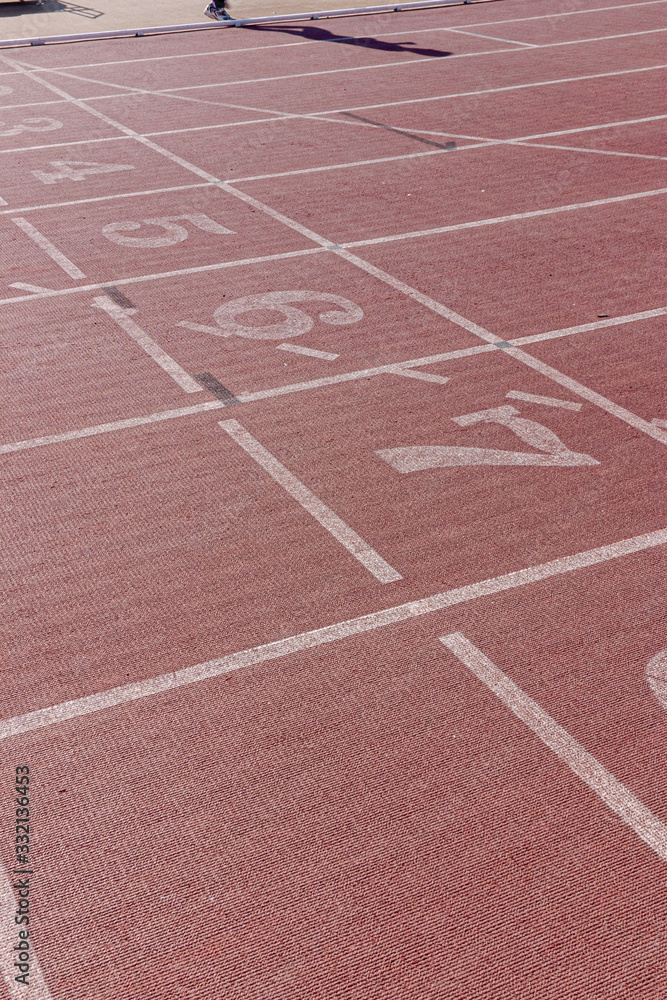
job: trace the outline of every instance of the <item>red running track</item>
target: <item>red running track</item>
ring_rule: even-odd
[[[13,1000],[451,1000],[665,1000],[667,722],[665,297],[663,279],[665,4],[504,0],[407,14],[14,50],[0,57],[1,222],[3,606],[0,995]],[[18,831],[15,769],[29,768],[29,833]],[[28,986],[15,979],[28,940]]]

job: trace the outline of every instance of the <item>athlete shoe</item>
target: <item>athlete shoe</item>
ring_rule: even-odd
[[[218,7],[215,2],[211,2],[204,11],[205,16],[218,21],[229,20],[233,20],[223,7]]]

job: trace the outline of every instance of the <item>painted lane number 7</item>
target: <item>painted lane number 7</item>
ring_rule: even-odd
[[[589,455],[575,452],[568,448],[553,431],[538,422],[521,417],[515,407],[507,405],[451,418],[461,427],[468,427],[481,422],[500,424],[537,450],[532,452],[521,452],[461,446],[414,446],[380,450],[376,453],[399,472],[404,473],[444,467],[484,465],[549,466],[571,466],[596,465],[600,463]]]

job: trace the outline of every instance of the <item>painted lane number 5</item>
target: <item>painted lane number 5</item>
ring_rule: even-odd
[[[234,232],[211,219],[205,214],[195,213],[184,215],[146,219],[140,222],[132,221],[114,223],[103,226],[102,233],[110,241],[121,246],[137,248],[155,248],[173,246],[187,239],[189,234],[186,227],[176,223],[187,222],[194,228],[219,235],[233,234]],[[142,227],[156,227],[164,231],[157,234],[133,237],[124,234],[142,229]]]

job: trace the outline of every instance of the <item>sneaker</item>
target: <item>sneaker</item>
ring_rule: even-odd
[[[229,20],[233,20],[223,7],[218,7],[215,2],[211,2],[204,11],[205,16],[218,21]]]

